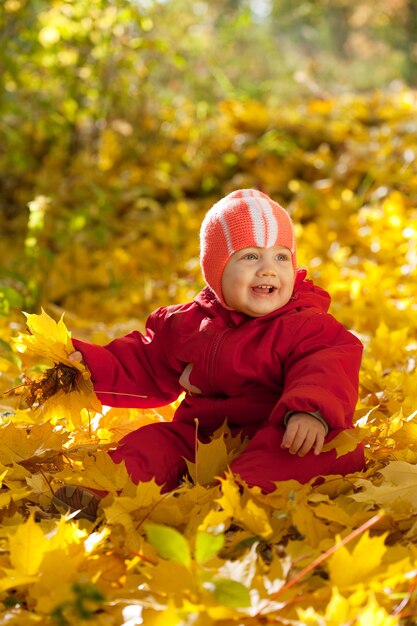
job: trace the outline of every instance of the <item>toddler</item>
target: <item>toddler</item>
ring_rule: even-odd
[[[155,480],[166,491],[174,489],[187,471],[185,459],[194,460],[196,434],[200,441],[207,442],[215,430],[226,420],[233,436],[238,433],[250,440],[245,449],[231,464],[230,469],[250,486],[258,485],[265,493],[273,490],[276,482],[291,479],[304,482],[321,475],[352,473],[364,468],[363,446],[339,458],[335,451],[321,452],[325,439],[330,440],[342,430],[351,428],[358,391],[358,379],[362,350],[361,342],[327,312],[330,302],[329,295],[306,278],[306,271],[297,269],[294,230],[288,212],[262,192],[250,189],[235,191],[216,203],[205,216],[200,233],[202,271],[207,285],[192,302],[159,308],[147,319],[146,334],[135,331],[104,346],[73,340],[76,351],[70,356],[74,360],[83,360],[89,369],[97,395],[104,404],[117,407],[157,407],[173,402],[185,390],[186,395],[177,409],[172,422],[147,425],[125,436],[110,454],[115,464],[124,461],[133,482]],[[54,501],[73,510],[82,509],[80,515],[94,520],[99,500],[96,494],[79,487],[65,486],[56,491]]]

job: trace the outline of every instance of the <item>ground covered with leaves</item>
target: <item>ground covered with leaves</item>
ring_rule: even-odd
[[[340,455],[361,439],[366,443],[367,471],[345,477],[329,476],[320,485],[283,482],[268,496],[239,484],[225,468],[237,444],[223,428],[209,444],[200,446],[188,480],[172,493],[163,494],[154,482],[132,485],[123,465],[114,465],[106,453],[124,434],[145,424],[171,419],[176,405],[155,410],[111,409],[99,405],[92,391],[87,370],[68,361],[72,334],[102,342],[142,324],[144,311],[172,299],[185,300],[201,282],[197,266],[197,225],[211,198],[198,203],[194,197],[169,200],[164,214],[159,200],[153,220],[140,221],[140,210],[127,213],[107,247],[83,249],[82,239],[56,253],[43,312],[25,317],[12,308],[19,291],[16,283],[2,294],[10,304],[0,320],[0,365],[2,404],[0,439],[0,580],[1,624],[59,626],[88,623],[113,626],[218,626],[273,624],[300,626],[409,626],[417,621],[417,306],[414,289],[417,264],[417,179],[415,141],[417,104],[413,92],[401,92],[390,100],[382,97],[343,99],[339,102],[316,101],[272,114],[258,105],[237,110],[230,105],[222,110],[223,140],[210,146],[210,166],[200,160],[189,176],[217,167],[216,152],[229,154],[230,179],[224,187],[259,186],[274,196],[285,188],[289,207],[297,224],[300,263],[333,297],[331,313],[362,338],[365,345],[355,430],[335,441]],[[97,522],[76,521],[52,508],[52,493],[64,483],[87,485],[108,491]],[[27,259],[38,273],[41,269],[40,258],[28,244]],[[40,244],[43,230],[33,222],[28,232]],[[42,215],[42,199],[32,209],[32,216]],[[117,272],[118,291],[107,274]],[[134,218],[138,220],[138,237],[133,231]],[[140,268],[142,283],[134,282]]]

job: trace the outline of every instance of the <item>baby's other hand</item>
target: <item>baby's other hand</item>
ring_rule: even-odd
[[[296,454],[301,457],[305,456],[310,450],[314,449],[314,454],[319,455],[323,446],[326,432],[325,427],[320,420],[309,414],[301,412],[297,413],[293,413],[289,419],[282,442],[281,447],[288,449],[291,454]]]
[[[82,362],[83,358],[83,357],[82,353],[78,351],[73,351],[75,352],[70,353],[68,357],[69,360],[75,362]]]

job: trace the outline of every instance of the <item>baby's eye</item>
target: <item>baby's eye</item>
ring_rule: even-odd
[[[243,256],[244,259],[251,260],[257,259],[257,255],[254,253],[248,253]]]
[[[289,256],[285,254],[278,254],[277,256],[277,260],[280,261],[287,261],[289,258]]]

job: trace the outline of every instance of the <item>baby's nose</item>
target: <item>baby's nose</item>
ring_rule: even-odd
[[[266,263],[260,267],[260,268],[258,272],[260,276],[274,276],[276,275],[276,271],[272,264]]]

